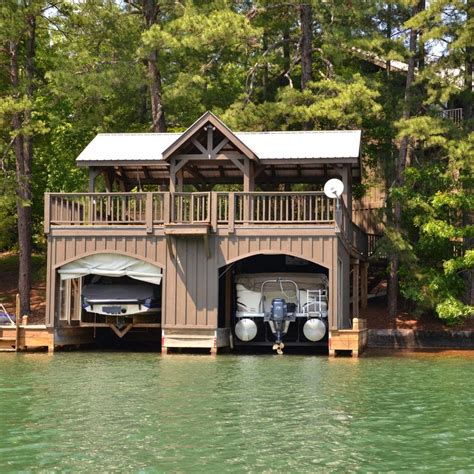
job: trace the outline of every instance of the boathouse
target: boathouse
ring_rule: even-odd
[[[208,348],[213,352],[232,344],[236,303],[235,280],[239,273],[317,273],[327,277],[327,318],[329,342],[344,330],[350,329],[367,297],[367,261],[369,245],[367,234],[352,221],[352,185],[361,179],[360,148],[361,134],[359,130],[335,131],[233,132],[216,116],[208,111],[183,133],[130,133],[97,135],[77,158],[77,165],[89,170],[89,190],[83,193],[46,193],[45,198],[45,228],[48,256],[46,325],[53,331],[55,346],[88,342],[98,337],[132,338],[155,341],[165,351],[173,347]],[[109,305],[98,312],[90,311],[94,304],[87,301],[84,288],[92,285],[98,278],[124,278],[153,285],[154,311],[134,314],[132,318],[120,318]],[[338,177],[345,185],[339,204],[322,192],[325,181]],[[127,299],[127,290],[118,285],[112,291],[118,300]],[[309,342],[296,335],[293,343]]]

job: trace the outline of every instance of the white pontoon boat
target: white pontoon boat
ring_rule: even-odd
[[[292,323],[297,323],[298,328],[302,327],[302,335],[298,335],[298,341],[302,342],[313,343],[323,340],[327,333],[328,301],[328,280],[325,274],[318,273],[260,273],[256,274],[241,274],[236,277],[237,310],[235,316],[235,324],[234,331],[237,338],[243,342],[249,342],[254,340],[262,325],[268,324],[274,339],[274,347],[279,353],[284,346],[283,338],[288,332]]]

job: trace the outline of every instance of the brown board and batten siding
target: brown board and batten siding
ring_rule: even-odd
[[[102,230],[100,234],[93,235],[94,230],[81,229],[79,234],[72,229],[64,230],[55,229],[48,238],[48,254],[50,259],[48,285],[48,325],[54,325],[53,315],[57,314],[55,291],[57,284],[57,269],[69,262],[94,253],[114,253],[127,255],[155,264],[163,269],[163,295],[162,328],[185,328],[206,329],[217,328],[218,314],[218,279],[219,269],[230,263],[259,254],[284,254],[304,259],[322,266],[328,269],[330,281],[334,280],[332,274],[335,254],[347,254],[345,247],[337,244],[338,240],[332,229],[318,229],[318,235],[309,227],[296,230],[268,228],[262,229],[237,229],[232,235],[223,230],[209,237],[209,251],[205,247],[205,240],[197,236],[171,237],[171,253],[164,234],[157,233],[150,235],[124,230],[118,235],[113,235],[114,230]],[[333,297],[334,285],[330,294],[330,307],[336,304]],[[344,262],[348,262],[348,256],[343,256]],[[105,231],[110,235],[102,235]],[[337,324],[335,320],[330,325]]]
[[[233,234],[222,232],[209,238],[209,256],[203,239],[198,237],[172,237],[173,254],[167,253],[166,274],[166,293],[162,323],[162,328],[200,328],[204,329],[217,328],[218,314],[218,279],[219,269],[230,263],[259,254],[283,254],[298,257],[323,266],[331,272],[334,234],[327,230],[325,235],[314,235],[314,229],[299,229],[299,235],[292,234],[284,229],[239,229]]]
[[[166,274],[165,262],[166,258],[166,243],[164,235],[148,235],[142,231],[137,233],[130,229],[123,230],[117,229],[102,229],[98,230],[80,229],[56,229],[48,235],[48,272],[46,322],[48,326],[54,326],[54,318],[57,313],[56,302],[57,281],[58,277],[57,272],[58,268],[70,262],[92,254],[103,253],[114,253],[126,255],[146,261],[162,268]],[[162,281],[165,285],[165,277]]]

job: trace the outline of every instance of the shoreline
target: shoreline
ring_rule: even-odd
[[[474,350],[474,330],[466,329],[468,330],[445,329],[441,330],[423,329],[368,329],[368,348],[377,348],[400,349],[418,350],[422,349],[429,350],[434,350],[438,349],[443,350]]]

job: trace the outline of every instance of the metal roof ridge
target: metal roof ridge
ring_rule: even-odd
[[[131,135],[136,136],[138,135],[143,136],[163,136],[180,135],[184,132],[100,132],[95,135],[98,136],[110,136],[112,135],[125,136]]]
[[[247,131],[243,131],[233,132],[236,134],[258,134],[262,135],[267,134],[312,134],[335,133],[350,133],[361,132],[361,129],[349,130],[314,130],[306,131],[302,130],[292,131],[276,131],[278,130],[270,131],[259,131],[255,132]]]

